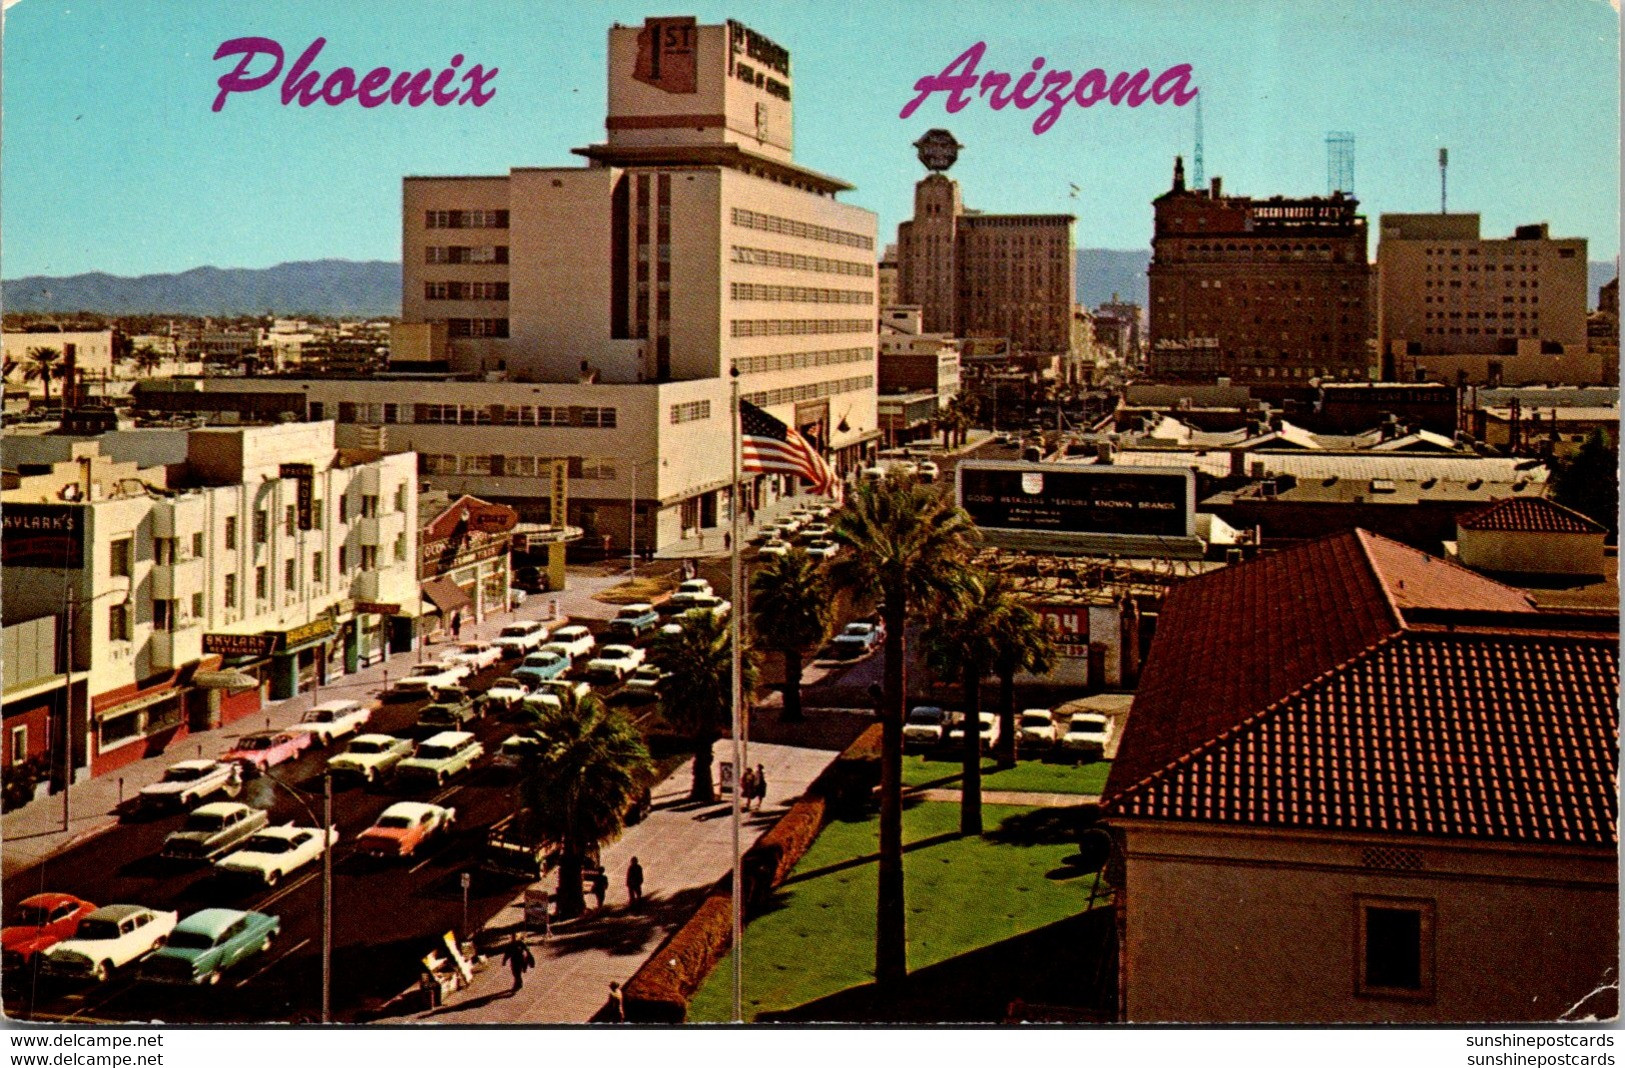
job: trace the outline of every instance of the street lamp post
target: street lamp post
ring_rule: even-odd
[[[272,775],[268,770],[261,772],[262,777],[273,785],[280,788],[300,806],[313,823],[320,823],[323,843],[323,880],[321,975],[321,1023],[331,1023],[332,956],[333,870],[332,776],[330,772],[323,773],[324,791],[323,816],[318,820],[313,809],[294,788]]]

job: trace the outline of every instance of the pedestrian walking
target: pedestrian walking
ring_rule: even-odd
[[[614,980],[608,983],[610,993],[609,998],[609,1008],[612,1022],[626,1022],[624,998],[624,993],[619,983]]]
[[[608,879],[601,867],[590,879],[590,893],[594,896],[597,910],[601,910],[604,906],[609,883]]]
[[[732,546],[731,531],[725,531],[723,536],[725,552],[731,551]]]
[[[504,951],[503,958],[510,970],[513,978],[513,985],[509,994],[517,994],[523,987],[524,973],[535,965],[535,959],[528,946],[522,939],[517,937],[510,939]]]
[[[643,895],[644,873],[638,858],[634,856],[631,860],[627,871],[626,880],[630,901],[635,906],[640,902]]]
[[[755,792],[755,772],[747,766],[740,777],[738,784],[738,791],[743,807],[748,807]]]
[[[454,640],[460,639],[460,634],[462,623],[462,619],[460,611],[453,613],[451,624],[451,629]]]
[[[758,812],[767,794],[767,783],[764,766],[758,763],[754,776],[754,798],[756,802]]]

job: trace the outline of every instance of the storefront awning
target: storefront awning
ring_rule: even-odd
[[[135,697],[116,705],[97,710],[93,716],[99,721],[131,713],[168,700],[177,699],[183,694],[181,689],[171,686],[158,691]]]
[[[239,670],[228,669],[216,671],[199,671],[194,674],[192,681],[195,686],[206,689],[242,690],[256,688],[259,684],[260,680],[254,676]]]
[[[437,578],[421,583],[422,593],[439,611],[443,616],[448,616],[455,612],[473,609],[473,602],[469,597],[457,584],[446,578]]]

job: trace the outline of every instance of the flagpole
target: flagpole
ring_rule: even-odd
[[[737,365],[731,370],[732,478],[730,518],[732,535],[731,540],[730,580],[734,604],[730,616],[731,660],[731,731],[734,771],[732,785],[732,841],[733,845],[732,916],[733,973],[732,977],[733,1021],[742,1022],[743,941],[742,934],[741,782],[744,774],[742,737],[743,733],[741,616],[743,612],[743,586],[741,560],[741,409]]]

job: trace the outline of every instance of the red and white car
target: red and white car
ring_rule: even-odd
[[[425,841],[450,828],[455,821],[455,809],[426,803],[412,802],[401,802],[388,807],[373,825],[357,837],[356,844],[361,851],[379,857],[410,857]]]
[[[81,919],[95,910],[97,906],[71,895],[63,893],[48,892],[31,896],[20,901],[14,910],[10,922],[0,930],[0,962],[7,970],[28,965],[35,960],[36,955],[72,935]]]
[[[223,762],[237,762],[247,771],[259,773],[293,759],[312,744],[312,736],[309,732],[283,731],[259,732],[242,736],[235,747],[219,758]]]

